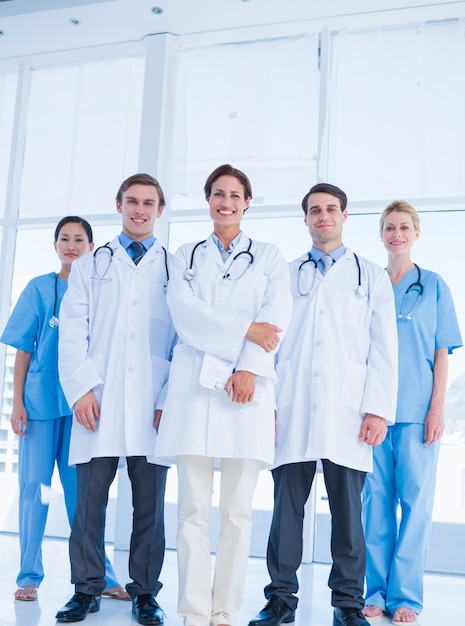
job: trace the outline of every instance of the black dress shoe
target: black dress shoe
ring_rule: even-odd
[[[279,626],[283,623],[290,623],[295,621],[295,611],[288,606],[283,599],[273,594],[261,612],[256,615],[249,623],[249,626]]]
[[[94,613],[99,611],[101,597],[78,592],[73,595],[73,596],[56,615],[56,620],[64,622],[75,622],[84,620],[88,613]]]
[[[132,599],[132,611],[138,623],[146,625],[163,625],[165,616],[163,611],[152,594],[142,594]]]
[[[364,616],[360,609],[352,608],[335,608],[333,616],[333,626],[368,626],[369,623]]]

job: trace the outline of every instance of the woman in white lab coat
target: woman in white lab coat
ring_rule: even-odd
[[[215,231],[204,241],[181,246],[174,257],[168,291],[168,304],[180,340],[174,351],[167,396],[157,440],[156,457],[176,457],[179,484],[178,537],[179,596],[178,611],[187,626],[234,624],[239,612],[244,586],[251,531],[251,503],[260,467],[272,465],[274,452],[274,355],[291,313],[291,303],[288,270],[282,255],[274,245],[251,240],[240,228],[243,215],[252,197],[250,182],[243,172],[223,164],[208,177],[204,189]],[[216,564],[212,590],[210,576],[210,558],[209,515],[215,465],[221,469],[220,515],[221,529],[216,551]]]

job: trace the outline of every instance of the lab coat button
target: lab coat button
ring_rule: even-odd
[[[131,373],[132,372],[134,371],[134,367],[133,366],[129,366],[128,369]]]
[[[138,301],[136,300],[135,300],[132,302],[133,306],[137,306],[138,305]]]
[[[212,403],[216,403],[215,404],[218,402],[218,398],[217,397],[213,397],[212,399]]]

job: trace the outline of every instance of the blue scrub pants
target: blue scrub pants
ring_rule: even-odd
[[[387,436],[383,444],[374,448],[374,464],[373,473],[368,475],[363,494],[365,535],[367,552],[366,595],[366,605],[375,605],[392,614],[398,607],[409,608],[420,614],[423,607],[423,579],[430,539],[436,475],[439,452],[439,442],[429,446],[424,445],[424,424],[400,423],[389,428]],[[396,516],[400,504],[400,521]]]
[[[72,415],[59,418],[41,421],[37,420],[27,420],[27,438],[19,438],[19,465],[18,469],[19,489],[19,529],[20,551],[20,570],[16,580],[18,587],[34,585],[38,588],[44,577],[42,557],[42,545],[49,506],[42,496],[42,486],[50,487],[55,464],[57,465],[63,490],[68,519],[71,526],[75,514],[77,489],[76,468],[68,466],[69,446],[72,421]],[[106,587],[111,588],[119,585],[111,563],[106,557]]]

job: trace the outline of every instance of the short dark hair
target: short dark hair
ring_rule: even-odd
[[[123,194],[127,191],[130,186],[137,184],[150,186],[154,186],[158,192],[159,198],[159,206],[165,206],[165,200],[163,191],[159,183],[155,178],[148,174],[142,173],[138,173],[129,177],[122,182],[118,190],[116,197],[116,202],[122,203],[123,198]]]
[[[250,181],[246,174],[239,170],[228,164],[224,164],[216,168],[208,177],[204,186],[205,197],[208,200],[210,196],[213,183],[221,176],[232,176],[239,180],[244,189],[244,195],[245,199],[252,198],[252,189]]]
[[[59,221],[56,227],[54,235],[54,241],[57,242],[58,240],[59,234],[62,227],[69,223],[73,223],[80,224],[84,229],[87,235],[89,243],[93,243],[93,232],[91,226],[88,221],[78,216],[66,216]]]
[[[326,193],[335,197],[339,199],[342,211],[346,210],[347,204],[347,195],[341,189],[334,185],[327,183],[318,183],[312,187],[304,197],[302,201],[302,208],[306,216],[308,208],[307,205],[308,199],[311,194],[318,193]]]

